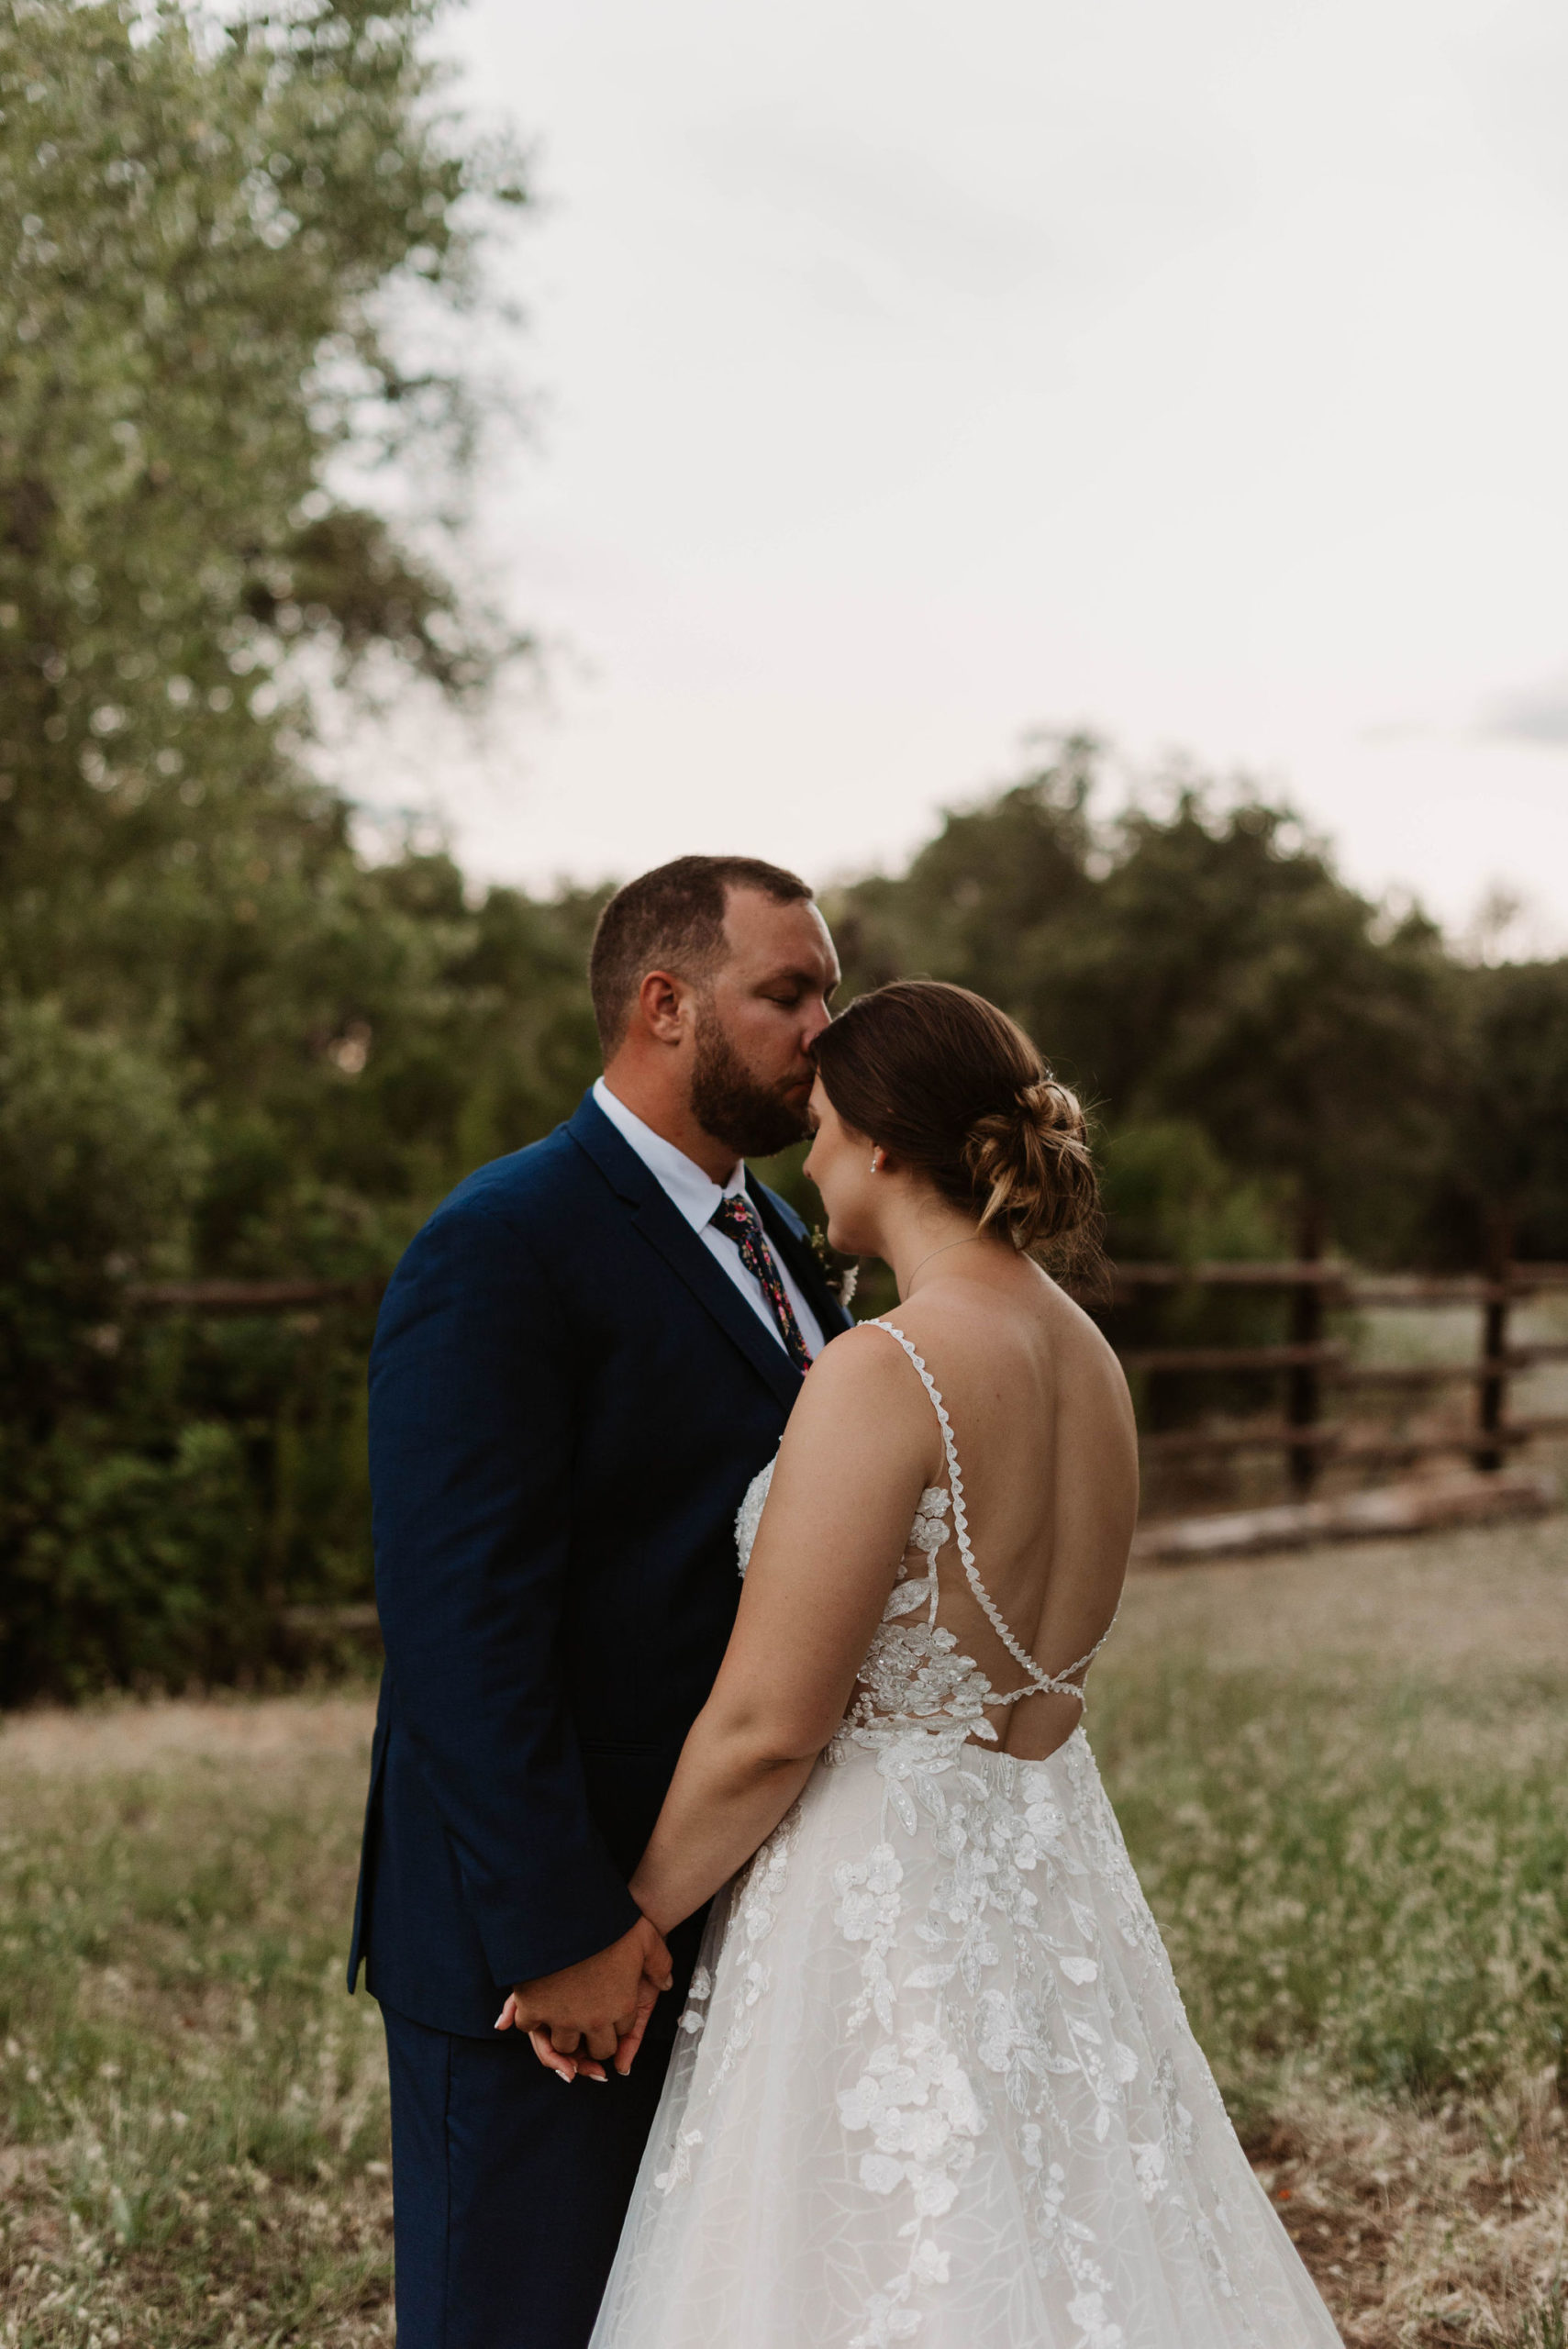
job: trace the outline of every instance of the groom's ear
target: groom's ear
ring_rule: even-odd
[[[691,996],[689,984],[666,970],[646,973],[639,984],[637,998],[637,1012],[647,1033],[657,1041],[668,1045],[678,1045],[689,1030]]]

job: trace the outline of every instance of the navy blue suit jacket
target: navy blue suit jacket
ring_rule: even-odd
[[[787,1355],[589,1095],[570,1121],[538,1144],[482,1168],[450,1196],[410,1244],[386,1293],[372,1353],[370,1439],[378,1604],[386,1647],[350,1967],[384,2004],[438,2030],[488,2035],[506,1988],[604,1949],[636,1921],[627,1883],[651,1831],[685,1733],[710,1690],[739,1600],[732,1520],[749,1481],[773,1454],[800,1383]],[[847,1326],[790,1208],[751,1184],[772,1244],[795,1275],[828,1335]],[[698,1920],[682,1933],[675,1991],[662,2001],[654,2029],[668,2032],[694,1955]]]

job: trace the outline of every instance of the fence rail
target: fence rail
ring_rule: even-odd
[[[1132,1346],[1118,1349],[1129,1374],[1279,1378],[1284,1386],[1285,1415],[1235,1427],[1145,1431],[1141,1446],[1150,1459],[1201,1461],[1271,1450],[1286,1453],[1293,1484],[1307,1489],[1329,1462],[1382,1466],[1463,1451],[1487,1470],[1538,1439],[1568,1436],[1568,1415],[1507,1418],[1508,1383],[1540,1365],[1568,1362],[1568,1341],[1508,1342],[1508,1321],[1515,1304],[1545,1294],[1568,1293],[1568,1264],[1514,1262],[1496,1245],[1482,1274],[1463,1275],[1362,1275],[1344,1262],[1314,1252],[1308,1226],[1304,1252],[1295,1259],[1265,1262],[1122,1263],[1110,1269],[1110,1301],[1125,1306],[1148,1294],[1190,1290],[1274,1292],[1290,1301],[1290,1338],[1274,1344]],[[128,1285],[123,1294],[127,1312],[204,1316],[278,1315],[375,1303],[385,1283],[368,1275],[352,1279],[188,1280]],[[1468,1362],[1409,1364],[1358,1364],[1344,1342],[1321,1336],[1323,1315],[1329,1310],[1446,1308],[1478,1309],[1481,1323],[1478,1353]],[[1323,1413],[1324,1392],[1414,1394],[1463,1386],[1476,1389],[1475,1417],[1468,1440],[1455,1432],[1404,1435],[1374,1421],[1328,1419]]]
[[[278,1314],[336,1303],[373,1303],[378,1299],[386,1283],[379,1275],[350,1280],[289,1279],[255,1281],[206,1280],[128,1285],[124,1292],[125,1305],[133,1312],[188,1312],[198,1316],[258,1315]]]
[[[1540,1438],[1568,1435],[1568,1417],[1543,1415],[1507,1419],[1509,1381],[1543,1364],[1568,1362],[1568,1341],[1509,1342],[1508,1323],[1515,1304],[1544,1295],[1568,1292],[1568,1264],[1514,1262],[1495,1230],[1485,1270],[1470,1275],[1359,1275],[1352,1266],[1317,1252],[1309,1224],[1297,1259],[1270,1263],[1121,1264],[1111,1270],[1111,1292],[1116,1304],[1130,1304],[1146,1294],[1190,1289],[1273,1291],[1290,1297],[1290,1341],[1273,1345],[1130,1347],[1118,1350],[1129,1373],[1281,1376],[1286,1387],[1286,1416],[1235,1429],[1157,1431],[1143,1434],[1142,1448],[1149,1458],[1201,1460],[1274,1449],[1287,1453],[1293,1484],[1307,1489],[1329,1461],[1383,1466],[1466,1450],[1479,1469],[1499,1470],[1507,1455]],[[1356,1362],[1346,1345],[1320,1334],[1326,1310],[1468,1308],[1479,1311],[1479,1350],[1470,1362],[1391,1365]],[[1323,1415],[1323,1393],[1418,1395],[1467,1386],[1476,1389],[1475,1418],[1468,1442],[1454,1431],[1405,1436],[1375,1422],[1327,1421]]]
[[[1190,1264],[1125,1262],[1112,1265],[1109,1277],[1119,1302],[1144,1290],[1189,1286],[1339,1290],[1349,1306],[1459,1305],[1529,1297],[1543,1291],[1568,1290],[1568,1264],[1510,1263],[1502,1280],[1481,1275],[1358,1275],[1354,1267],[1332,1258],[1300,1258],[1278,1261],[1198,1261]]]

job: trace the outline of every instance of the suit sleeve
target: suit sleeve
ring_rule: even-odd
[[[569,1324],[560,1301],[516,1230],[484,1208],[461,1204],[435,1217],[408,1249],[384,1300],[372,1356],[370,1436],[378,1601],[398,1725],[412,1740],[422,1775],[453,1850],[493,1977],[500,1987],[544,1975],[609,1946],[636,1922],[638,1911],[589,1812],[576,1736],[563,1689],[559,1653],[568,1562],[573,1384]]]

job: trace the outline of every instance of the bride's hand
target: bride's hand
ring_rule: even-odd
[[[620,2076],[627,2076],[642,2042],[649,2020],[663,1986],[644,1975],[639,1985],[632,2023],[618,2041],[613,2061]],[[539,2063],[569,2082],[580,2073],[603,2082],[606,2076],[602,2065],[591,2057],[563,2055],[553,2047],[548,2031],[535,2028],[528,2032],[530,2043]],[[509,1995],[495,2025],[497,2029],[512,2028],[517,2024],[517,2004],[515,1993]]]
[[[613,2060],[618,2072],[626,2076],[640,2046],[651,2011],[661,1993],[673,1985],[668,1952],[658,1930],[644,1917],[632,1933],[641,1942],[641,1967],[629,2004],[605,2035],[614,2035],[615,2046],[596,2054],[588,2045],[587,2035],[545,2020],[546,2013],[553,2014],[550,1990],[571,2001],[564,1986],[580,1969],[550,1979],[548,1985],[520,1985],[507,1996],[494,2028],[526,2030],[538,2061],[569,2084],[580,2074],[601,2082],[606,2081],[605,2060]],[[556,2034],[572,2042],[564,2047],[555,2044]]]
[[[552,2045],[549,2028],[529,2028],[527,2034],[537,2058],[543,2067],[555,2073],[569,2084],[581,2074],[602,2082],[607,2077],[601,2064],[587,2055],[568,2055],[557,2051]],[[515,1992],[508,1995],[495,2025],[497,2031],[523,2027],[517,1998]]]
[[[565,2055],[554,2049],[548,2030],[536,2029],[529,2031],[528,2035],[535,2054],[543,2067],[553,2072],[569,2083],[581,2074],[603,2083],[606,2077],[603,2065],[587,2055]]]

